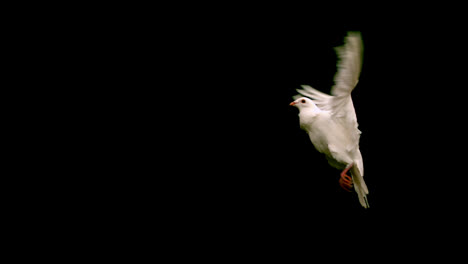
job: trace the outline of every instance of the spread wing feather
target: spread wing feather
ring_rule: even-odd
[[[335,85],[331,88],[331,94],[337,96],[342,96],[349,95],[354,88],[358,82],[362,66],[362,59],[363,49],[361,36],[359,32],[349,32],[345,40],[345,44],[342,46],[334,48],[338,56],[339,60],[337,64],[337,72],[334,78]]]

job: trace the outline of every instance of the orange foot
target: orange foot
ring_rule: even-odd
[[[353,163],[351,163],[341,172],[340,177],[341,175],[339,182],[340,186],[345,190],[349,192],[351,192],[352,186],[353,186],[352,182],[352,178],[348,175],[346,173],[353,167]]]

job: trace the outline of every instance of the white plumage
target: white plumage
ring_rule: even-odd
[[[326,94],[306,85],[301,86],[304,89],[298,89],[299,95],[294,96],[295,101],[290,103],[299,109],[300,126],[308,133],[311,141],[317,150],[325,155],[330,165],[343,171],[341,176],[343,181],[347,182],[345,173],[349,170],[352,176],[352,182],[359,199],[360,203],[363,207],[368,208],[369,204],[367,200],[368,189],[363,179],[364,171],[362,157],[359,148],[359,139],[361,133],[358,128],[357,118],[355,112],[351,96],[352,91],[358,82],[362,64],[362,53],[363,49],[360,33],[356,32],[349,32],[344,45],[335,49],[339,58],[337,66],[338,70],[334,78],[335,85],[331,88],[331,95]],[[348,187],[352,187],[350,183]]]

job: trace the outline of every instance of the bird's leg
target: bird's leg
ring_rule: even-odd
[[[354,163],[351,163],[341,172],[340,177],[341,175],[339,182],[340,186],[345,190],[349,192],[351,192],[352,184],[352,179],[349,175],[345,174],[353,167]]]

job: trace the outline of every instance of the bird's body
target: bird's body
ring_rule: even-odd
[[[331,165],[339,169],[343,169],[348,164],[352,162],[351,153],[353,149],[349,149],[347,148],[352,142],[348,134],[344,133],[345,131],[340,123],[335,121],[329,111],[322,111],[312,116],[310,114],[301,112],[300,118],[301,122],[301,126],[308,134],[312,143],[319,152],[326,155],[328,159],[332,159]],[[336,164],[345,164],[344,167]]]
[[[367,199],[368,189],[363,178],[364,173],[363,162],[359,146],[359,140],[361,132],[359,131],[355,112],[351,97],[351,92],[357,83],[361,66],[361,57],[362,47],[360,33],[350,33],[344,46],[336,49],[341,60],[338,66],[339,70],[335,77],[335,85],[331,90],[332,95],[325,94],[309,86],[303,85],[303,90],[298,90],[299,93],[308,97],[294,96],[295,101],[291,103],[300,110],[299,116],[301,128],[307,132],[315,148],[321,153],[325,155],[330,165],[338,169],[342,170],[340,183],[343,188],[350,189],[353,185],[362,206],[368,209],[369,205]],[[351,172],[352,178],[345,174],[349,171]]]

